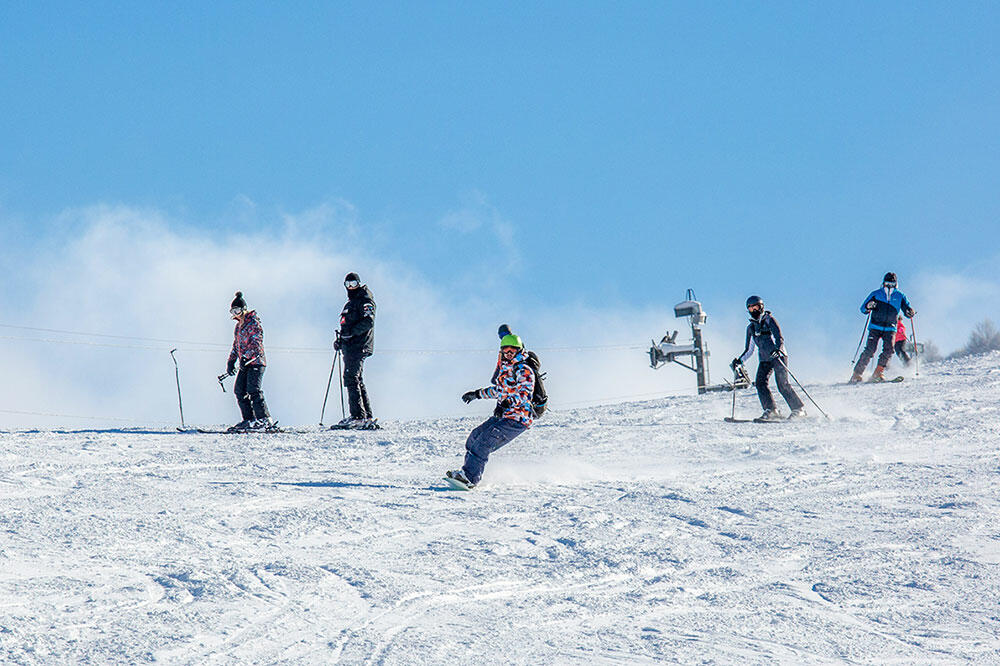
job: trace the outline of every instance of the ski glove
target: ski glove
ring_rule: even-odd
[[[873,301],[868,301],[870,302],[866,303],[865,308],[868,312],[872,312],[875,308],[875,302]]]
[[[468,391],[462,395],[461,399],[467,404],[474,400],[480,398],[478,390],[474,390],[472,391]]]
[[[230,376],[235,375],[235,359],[232,359],[227,362],[226,374]]]
[[[340,336],[338,335],[336,339],[334,340],[333,347],[335,351],[339,351],[340,350],[342,345]]]
[[[780,359],[784,357],[784,353],[779,349],[772,351],[771,358],[774,359]]]
[[[735,370],[735,368],[741,364],[741,361],[739,357],[735,358],[734,358],[730,364],[731,369]]]
[[[905,316],[912,319],[915,315],[917,311],[911,308],[910,309],[905,312],[904,311]]]
[[[498,418],[502,417],[504,412],[511,406],[511,401],[509,398],[505,398],[504,400],[497,404],[494,410],[494,417]]]

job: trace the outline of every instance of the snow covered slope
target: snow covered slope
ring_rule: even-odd
[[[661,663],[1000,662],[1000,370],[1000,355],[922,368],[921,377],[899,385],[808,387],[834,419],[763,425],[722,423],[730,408],[730,395],[689,396],[569,412],[555,410],[492,459],[480,489],[470,493],[445,490],[440,474],[460,464],[463,442],[475,419],[396,423],[378,432],[225,436],[132,431],[10,432],[0,434],[0,661],[7,663],[482,663]],[[738,396],[738,411],[749,417],[759,412],[752,392]]]

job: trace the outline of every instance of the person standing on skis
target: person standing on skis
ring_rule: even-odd
[[[900,312],[911,319],[917,313],[911,306],[905,294],[897,289],[896,273],[889,272],[884,275],[882,287],[871,292],[865,299],[860,308],[862,314],[870,314],[867,342],[866,346],[854,368],[850,383],[857,383],[863,381],[863,373],[874,355],[880,341],[882,345],[882,350],[878,358],[877,365],[870,381],[875,382],[885,381],[884,372],[893,353],[893,340],[897,331],[897,319]]]
[[[907,337],[906,327],[903,321],[903,315],[899,314],[897,318],[897,324],[896,333],[894,337],[894,351],[897,357],[901,359],[906,367],[909,365],[911,360],[909,355],[906,353],[905,348]]]
[[[787,365],[788,357],[785,351],[783,338],[779,324],[769,311],[764,311],[764,301],[758,296],[754,295],[747,298],[746,305],[750,319],[746,332],[746,339],[744,352],[732,361],[731,366],[734,370],[751,356],[755,346],[758,351],[758,366],[755,384],[763,412],[757,420],[766,421],[778,420],[782,418],[780,412],[776,409],[773,396],[768,385],[770,375],[773,371],[778,389],[791,411],[789,418],[805,416],[803,403],[789,382]]]
[[[234,332],[234,341],[228,361],[225,375],[231,376],[237,374],[233,389],[242,417],[241,422],[228,429],[234,432],[255,429],[267,429],[275,427],[269,413],[261,386],[262,377],[266,368],[266,361],[263,344],[264,334],[260,320],[255,310],[248,310],[242,292],[237,291],[230,310],[231,318],[236,321]]]
[[[462,395],[462,400],[468,404],[473,400],[491,398],[497,401],[494,414],[471,432],[466,441],[466,453],[463,467],[459,470],[448,471],[445,475],[467,489],[472,489],[479,483],[490,454],[502,447],[527,430],[532,424],[534,416],[532,398],[536,374],[528,364],[522,341],[517,335],[507,334],[500,340],[501,353],[500,370],[495,381],[489,387],[469,391]]]
[[[345,276],[344,284],[349,299],[343,308],[340,319],[340,327],[333,347],[342,353],[344,366],[343,378],[344,384],[347,389],[350,415],[344,418],[335,428],[371,429],[379,427],[374,417],[363,378],[363,367],[365,359],[374,353],[374,328],[376,307],[372,293],[369,288],[361,283],[358,274],[351,272]]]

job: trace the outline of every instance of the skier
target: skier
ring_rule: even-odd
[[[494,414],[471,432],[467,439],[465,460],[462,469],[445,472],[447,477],[467,489],[472,489],[478,484],[490,454],[502,447],[527,430],[533,422],[532,396],[536,374],[526,362],[527,358],[522,342],[517,335],[507,334],[500,341],[501,361],[500,371],[495,381],[488,387],[463,393],[462,400],[467,404],[476,399],[491,398],[497,401]]]
[[[374,323],[376,307],[372,293],[366,285],[362,285],[359,276],[352,271],[345,276],[344,284],[349,298],[341,313],[340,327],[333,347],[342,353],[344,366],[343,380],[348,392],[350,415],[344,418],[335,428],[367,429],[378,429],[377,419],[374,418],[363,378],[363,361],[374,353]]]
[[[266,360],[263,345],[264,334],[260,320],[255,310],[248,310],[242,292],[237,291],[231,305],[230,312],[232,319],[236,321],[233,346],[227,362],[226,375],[230,376],[235,375],[238,363],[239,369],[233,388],[243,420],[229,429],[233,432],[255,429],[273,429],[274,423],[270,417],[261,387],[262,377],[266,368]]]
[[[885,382],[884,372],[893,353],[893,340],[897,331],[897,319],[900,312],[911,319],[916,313],[903,293],[897,290],[897,281],[895,273],[889,272],[884,275],[882,287],[871,292],[864,301],[860,309],[862,314],[870,314],[867,343],[854,369],[850,383],[862,382],[864,370],[874,355],[880,341],[882,345],[882,350],[878,358],[877,365],[870,382]]]
[[[784,347],[783,338],[779,325],[770,312],[764,310],[764,301],[758,296],[754,295],[747,298],[746,305],[750,318],[746,333],[745,351],[731,362],[731,366],[734,370],[751,356],[755,345],[758,351],[758,366],[755,383],[763,414],[755,421],[773,421],[783,418],[776,408],[773,397],[768,385],[770,375],[773,371],[778,389],[791,411],[788,418],[797,418],[805,415],[802,402],[789,382],[787,366],[787,354]]]
[[[903,361],[904,365],[908,366],[911,360],[905,349],[907,338],[905,323],[903,321],[903,314],[897,315],[897,322],[896,333],[894,339],[894,350],[896,355]]]

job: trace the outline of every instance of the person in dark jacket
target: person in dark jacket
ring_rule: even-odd
[[[747,300],[746,305],[750,318],[746,333],[745,349],[741,356],[733,359],[731,365],[734,369],[751,357],[755,346],[758,352],[758,367],[755,382],[758,395],[763,411],[760,420],[777,420],[782,418],[780,412],[776,409],[773,396],[768,385],[770,375],[773,371],[778,389],[791,411],[789,418],[804,416],[803,403],[794,390],[789,381],[787,368],[788,358],[779,324],[769,311],[764,311],[764,301],[758,296],[750,296]]]
[[[226,374],[230,376],[237,374],[233,389],[243,420],[229,429],[233,431],[272,428],[274,425],[269,413],[261,386],[263,374],[266,368],[266,359],[263,346],[264,334],[260,320],[255,310],[248,310],[242,292],[237,291],[231,304],[230,315],[235,322],[234,340],[227,364]],[[237,365],[240,370],[236,373]]]
[[[894,339],[897,329],[897,318],[900,312],[911,319],[917,313],[911,306],[906,296],[897,289],[897,281],[895,273],[889,272],[884,275],[882,287],[871,292],[861,305],[861,314],[870,314],[867,343],[854,369],[850,384],[863,381],[863,373],[874,355],[880,341],[882,345],[876,368],[870,381],[877,382],[884,381],[884,372],[893,353]]]
[[[357,273],[351,272],[346,275],[344,284],[348,295],[348,300],[341,313],[340,328],[333,346],[342,353],[344,366],[343,380],[348,392],[350,415],[344,418],[337,426],[343,428],[377,428],[377,421],[374,417],[363,378],[363,361],[374,353],[374,328],[376,307],[372,293],[367,286],[362,284]]]

